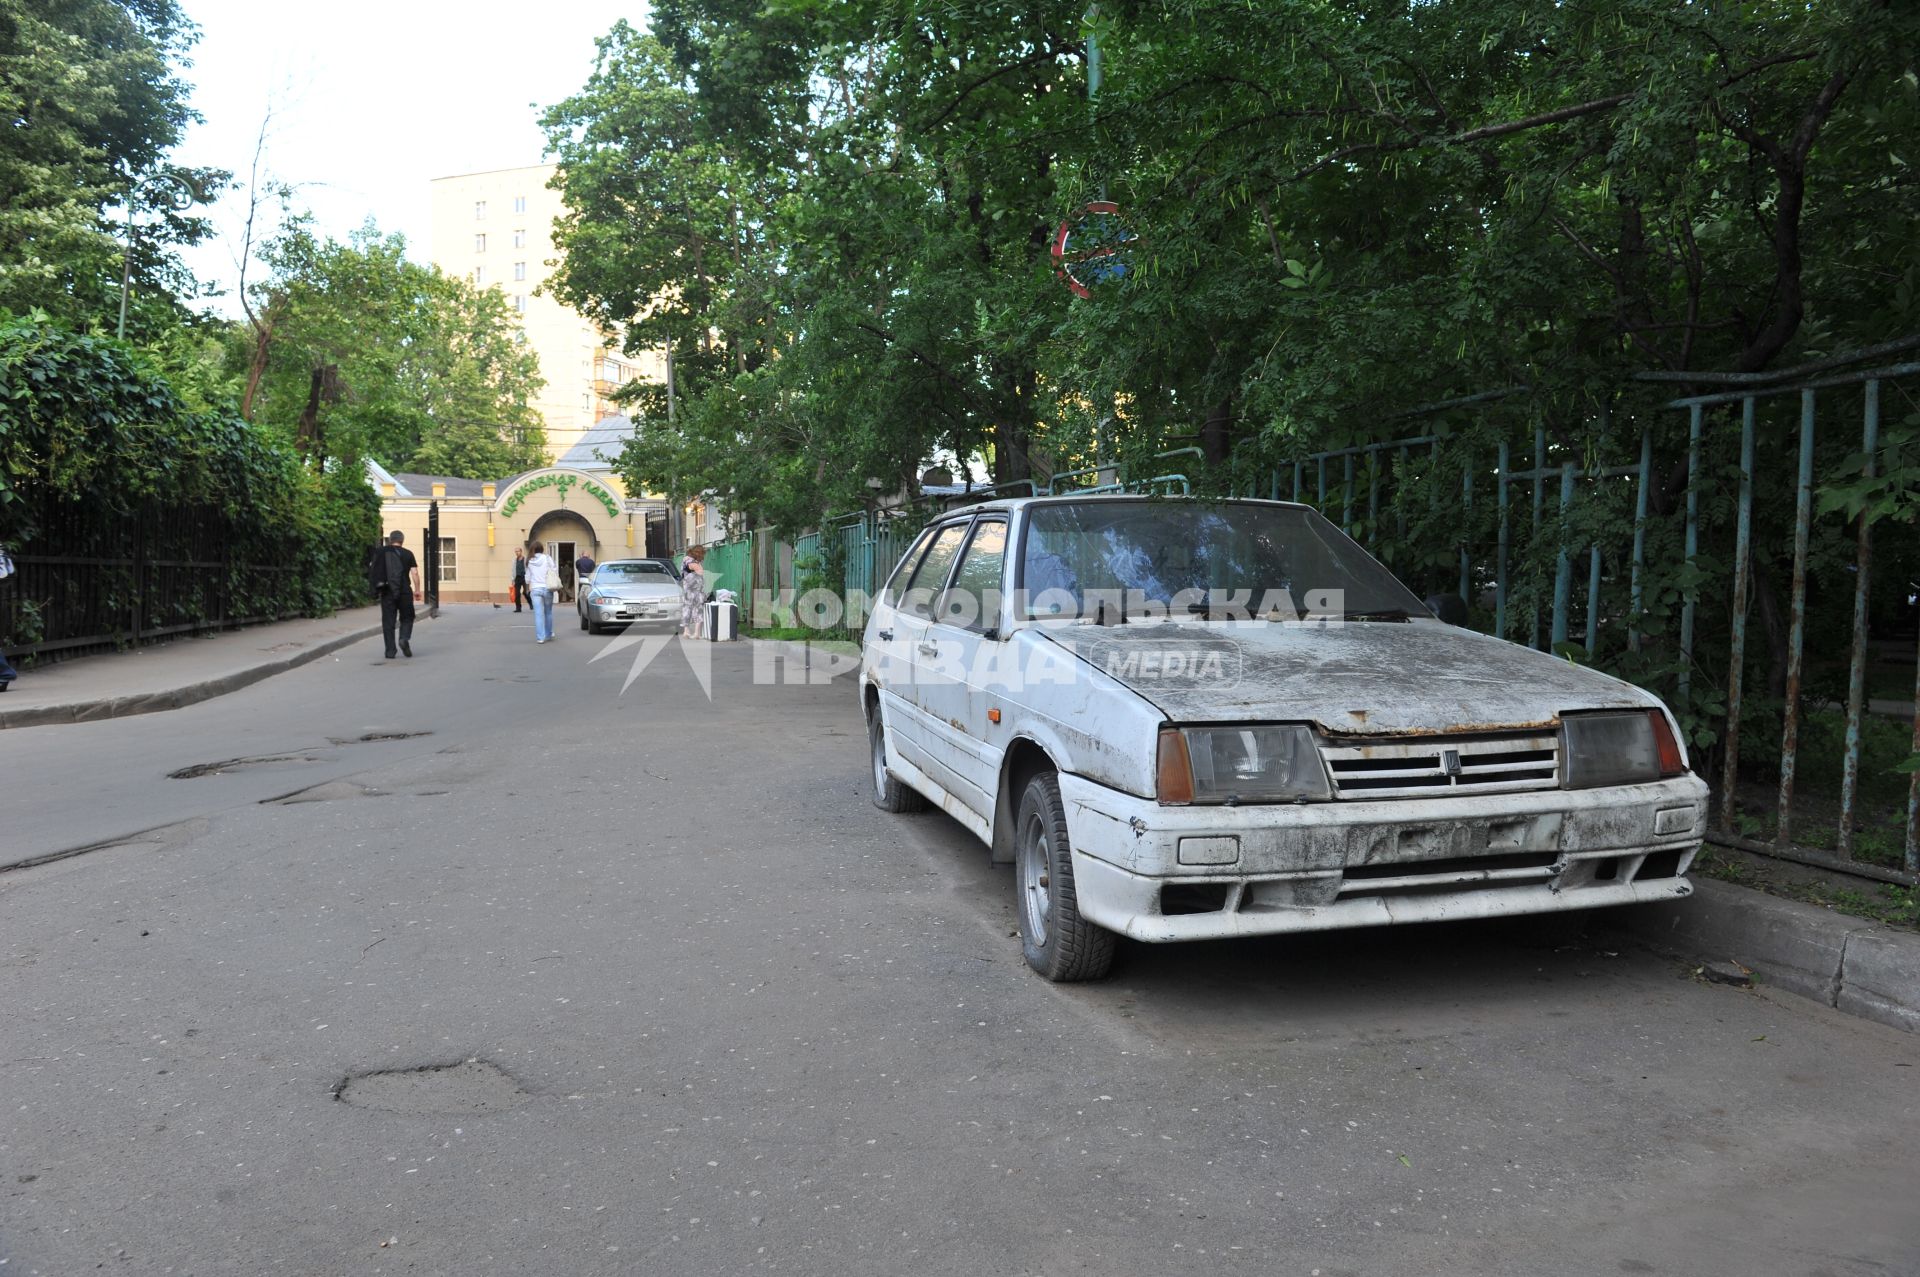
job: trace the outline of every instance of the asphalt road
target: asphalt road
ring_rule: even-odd
[[[1051,987],[1026,970],[1013,934],[1010,875],[944,816],[887,817],[866,801],[864,736],[850,687],[754,685],[748,646],[712,647],[712,700],[673,646],[621,691],[634,655],[568,630],[543,647],[510,611],[460,610],[420,629],[415,661],[382,662],[376,640],[222,699],[162,715],[0,734],[0,860],[17,860],[163,826],[156,833],[0,877],[0,1273],[1069,1274],[1878,1274],[1920,1272],[1920,1040],[1792,997],[1703,985],[1660,958],[1592,947],[1567,926],[1450,925],[1224,945],[1128,949],[1116,978],[1099,986]],[[471,1062],[447,1073],[365,1075]]]

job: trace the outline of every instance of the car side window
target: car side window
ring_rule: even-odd
[[[1002,519],[982,519],[976,523],[964,555],[949,587],[940,598],[935,618],[938,622],[982,633],[996,627],[1002,600],[1001,586],[1008,524]]]
[[[882,600],[887,606],[896,607],[930,541],[933,537],[933,530],[929,529],[922,532],[903,555],[890,576],[882,595]]]
[[[908,615],[923,619],[931,617],[934,600],[944,587],[949,572],[960,551],[968,525],[964,522],[943,526],[937,531],[896,605]]]

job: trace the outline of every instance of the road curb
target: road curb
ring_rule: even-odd
[[[1848,1013],[1912,1032],[1920,1032],[1920,934],[1885,927],[1859,918],[1711,879],[1694,877],[1694,895],[1677,901],[1605,911],[1594,918],[1598,927],[1621,932],[1651,947],[1703,962],[1732,961],[1752,970],[1759,981],[1815,1000]]]
[[[224,695],[326,656],[345,647],[382,633],[381,625],[377,624],[326,640],[294,654],[184,686],[130,696],[71,702],[10,710],[0,705],[0,730],[52,724],[72,724],[176,709]]]

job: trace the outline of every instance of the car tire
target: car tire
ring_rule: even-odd
[[[925,797],[888,772],[885,762],[885,733],[880,706],[876,703],[873,707],[869,718],[870,762],[872,797],[874,804],[882,810],[893,813],[909,813],[924,810]]]
[[[1067,821],[1056,775],[1048,770],[1030,778],[1020,799],[1015,828],[1015,878],[1020,935],[1024,956],[1034,970],[1051,982],[1098,981],[1109,973],[1116,955],[1117,937],[1079,914]]]
[[[594,633],[594,628],[586,616],[584,614],[579,617],[580,623],[580,627],[583,632]]]

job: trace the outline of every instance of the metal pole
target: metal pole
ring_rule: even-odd
[[[1342,530],[1350,532],[1351,528],[1354,494],[1354,453],[1348,452],[1344,459],[1343,513]]]
[[[1545,434],[1544,425],[1536,425],[1535,436],[1535,453],[1533,471],[1533,522],[1529,554],[1536,556],[1543,513],[1544,499],[1543,477],[1545,469]],[[1531,615],[1528,646],[1538,649],[1540,645],[1540,619],[1541,613],[1536,590]]]
[[[1652,456],[1652,427],[1644,427],[1642,434],[1636,505],[1636,517],[1632,551],[1630,613],[1628,639],[1630,649],[1637,653],[1640,649],[1641,638],[1639,626],[1643,610],[1643,576],[1645,557],[1645,533],[1648,511]]]
[[[1574,493],[1574,464],[1566,461],[1561,467],[1560,532],[1551,623],[1550,650],[1556,650],[1567,638],[1571,583],[1571,564],[1567,541],[1570,525],[1570,516]]]
[[[1507,568],[1509,533],[1508,492],[1509,445],[1503,440],[1498,447],[1497,505],[1498,509],[1498,545],[1496,571],[1496,613],[1495,636],[1504,640],[1506,635],[1507,591]]]
[[[1404,444],[1398,451],[1395,474],[1396,538],[1396,562],[1402,552],[1406,537],[1405,472],[1408,466],[1409,450]]]
[[[126,193],[127,214],[126,219],[127,242],[123,254],[123,271],[119,302],[119,313],[116,333],[117,339],[124,340],[128,308],[128,296],[130,288],[131,259],[135,234],[134,213],[134,188],[130,183]]]
[[[1853,818],[1858,788],[1861,742],[1861,724],[1865,698],[1865,680],[1868,657],[1868,613],[1871,558],[1871,525],[1864,509],[1859,517],[1857,558],[1840,820],[1836,853],[1842,859],[1852,859]],[[1876,477],[1879,424],[1879,380],[1866,381],[1863,431],[1864,479]]]
[[[1737,810],[1737,771],[1743,685],[1746,627],[1751,567],[1751,516],[1755,435],[1755,402],[1751,396],[1743,401],[1740,461],[1741,475],[1737,509],[1729,674],[1721,805],[1723,824],[1732,829],[1731,813]]]
[[[1378,448],[1370,448],[1367,453],[1369,474],[1368,519],[1368,531],[1370,540],[1374,542],[1377,550],[1378,534],[1378,507],[1380,483],[1380,456]]]
[[[1789,641],[1781,751],[1781,762],[1775,843],[1783,847],[1791,845],[1792,802],[1797,762],[1797,739],[1800,693],[1803,665],[1806,586],[1812,504],[1815,413],[1815,391],[1806,388],[1801,395],[1801,421]]]
[[[1473,488],[1472,481],[1472,461],[1470,453],[1463,461],[1462,491],[1463,511],[1463,534],[1460,553],[1460,598],[1471,607],[1470,585],[1471,565],[1471,512]]]
[[[1690,570],[1696,566],[1698,546],[1699,475],[1703,410],[1701,404],[1690,405],[1685,538],[1685,560]],[[1678,678],[1680,697],[1684,704],[1689,699],[1693,650],[1695,611],[1698,591],[1694,579],[1694,572],[1690,571],[1684,588],[1680,640],[1682,663]]]
[[[1600,611],[1599,600],[1601,586],[1602,562],[1600,548],[1595,544],[1590,550],[1590,564],[1587,605],[1586,648],[1589,663],[1593,663],[1597,648],[1599,615]]]

